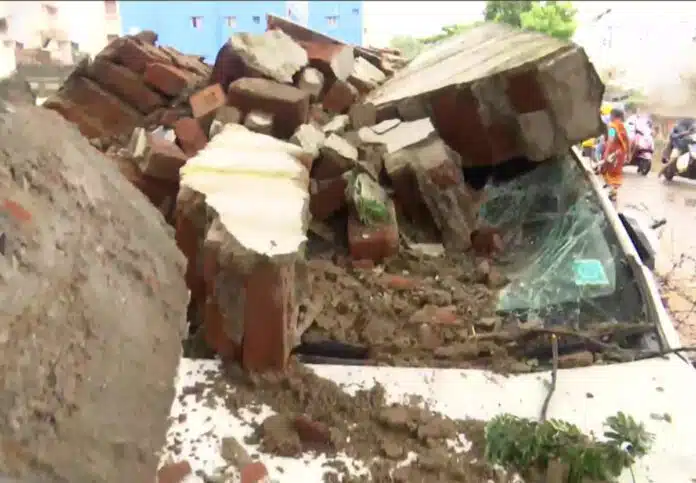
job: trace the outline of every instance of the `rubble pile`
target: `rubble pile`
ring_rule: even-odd
[[[292,349],[303,345],[302,333],[354,342],[375,342],[366,332],[379,332],[382,340],[396,330],[399,319],[415,320],[414,328],[434,320],[469,321],[455,336],[426,337],[432,347],[443,341],[463,341],[492,304],[493,292],[506,282],[486,258],[502,248],[495,229],[477,224],[483,184],[497,170],[524,171],[566,152],[569,146],[595,133],[601,123],[596,113],[604,88],[581,48],[537,34],[498,25],[482,25],[429,51],[405,67],[397,53],[352,46],[271,15],[263,35],[236,34],[219,51],[212,71],[197,59],[154,44],[156,35],[118,38],[91,63],[78,69],[47,107],[58,110],[118,163],[122,173],[145,193],[175,227],[177,243],[189,261],[185,280],[191,292],[190,322],[195,333],[217,353],[255,371],[284,368]],[[447,256],[422,264],[424,250],[434,244],[442,245]],[[375,329],[360,313],[378,313],[390,323]],[[411,347],[425,337],[418,328],[410,339],[387,349]],[[487,287],[488,292],[456,290],[462,283]],[[328,297],[315,291],[320,287],[329,291],[332,285],[342,289]],[[477,354],[476,350],[460,346],[454,353]],[[444,281],[437,274],[457,263]],[[377,312],[374,302],[389,307]],[[418,350],[413,359],[424,357]]]

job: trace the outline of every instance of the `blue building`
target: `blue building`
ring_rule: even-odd
[[[131,34],[143,30],[152,30],[158,33],[160,45],[169,45],[185,53],[204,56],[207,62],[212,63],[219,49],[234,32],[262,33],[266,28],[266,13],[285,18],[347,43],[361,45],[363,36],[363,1],[339,1],[333,2],[311,1],[119,1],[119,8],[123,34]]]

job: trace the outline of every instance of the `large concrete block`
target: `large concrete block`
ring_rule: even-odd
[[[568,147],[600,132],[601,124],[598,113],[604,89],[599,77],[583,49],[575,44],[561,41],[539,33],[522,31],[502,24],[484,24],[449,40],[417,57],[403,70],[367,96],[366,100],[384,112],[391,111],[428,113],[441,138],[461,155],[463,166],[491,166],[517,156],[539,161],[565,153]]]

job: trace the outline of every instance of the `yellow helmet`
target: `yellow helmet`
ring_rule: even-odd
[[[600,115],[605,116],[609,115],[611,113],[612,109],[612,105],[610,104],[603,104],[600,108]]]

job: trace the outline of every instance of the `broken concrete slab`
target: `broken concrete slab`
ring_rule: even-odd
[[[250,68],[266,77],[282,83],[292,83],[294,75],[307,65],[308,61],[307,52],[290,37],[280,30],[268,30],[261,34],[239,33],[233,34],[229,41],[231,48],[244,62]]]
[[[380,110],[387,110],[405,99],[414,98],[424,104],[441,138],[460,154],[465,166],[496,165],[517,155],[538,161],[565,153],[570,146],[601,132],[601,123],[597,114],[603,93],[603,85],[582,47],[537,33],[519,30],[502,24],[484,24],[446,41],[419,56],[397,75],[368,95],[366,99]]]
[[[297,300],[305,284],[297,279],[309,218],[309,205],[307,160],[310,156],[297,146],[263,135],[254,133],[241,126],[229,124],[196,156],[190,159],[181,171],[181,185],[204,196],[204,202],[216,220],[217,239],[207,242],[206,253],[214,258],[206,277],[215,291],[209,293],[208,303],[216,304],[215,311],[206,312],[204,323],[206,330],[216,331],[216,337],[226,337],[231,343],[240,345],[243,366],[252,371],[285,368],[292,346],[298,314]]]
[[[97,151],[77,130],[57,114],[37,107],[17,108],[14,113],[0,115],[0,190],[4,199],[4,229],[8,237],[5,256],[0,256],[0,299],[3,309],[0,375],[0,388],[4,416],[0,422],[0,455],[4,473],[20,481],[155,481],[159,454],[169,427],[168,415],[174,398],[174,382],[181,353],[181,341],[185,335],[188,294],[183,280],[184,262],[160,213],[118,172],[116,163]]]
[[[252,110],[259,110],[272,114],[274,118],[274,125],[273,132],[274,136],[284,139],[288,139],[300,125],[307,122],[309,107],[309,94],[295,87],[260,78],[242,78],[230,84],[228,95],[228,100],[230,104],[238,108],[245,114]]]

